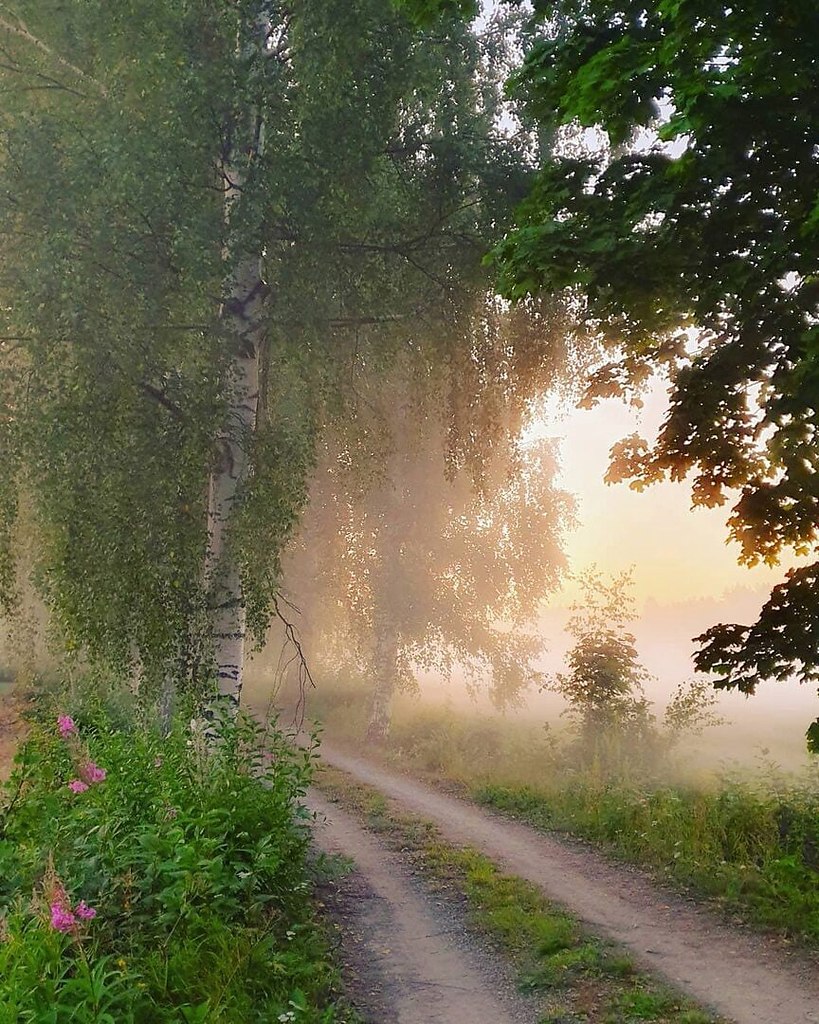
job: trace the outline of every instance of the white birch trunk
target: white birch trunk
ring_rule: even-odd
[[[218,438],[215,463],[210,476],[207,514],[208,544],[205,563],[205,582],[209,597],[213,654],[219,695],[238,707],[242,689],[246,630],[246,605],[241,566],[229,542],[229,530],[242,488],[250,473],[250,446],[256,426],[259,398],[260,354],[265,331],[264,309],[268,289],[263,279],[261,253],[242,255],[243,241],[232,224],[236,208],[241,200],[246,166],[262,153],[263,127],[258,111],[248,110],[245,125],[237,125],[238,138],[234,137],[222,167],[225,188],[225,219],[227,231],[226,262],[232,266],[219,319],[233,354],[229,380],[230,398],[223,430]],[[251,46],[262,47],[267,23],[258,22],[251,30]]]
[[[219,694],[238,702],[241,694],[246,628],[246,611],[241,567],[228,542],[228,533],[242,485],[247,481],[250,466],[249,447],[256,425],[259,391],[259,354],[264,332],[263,310],[266,288],[262,279],[259,257],[241,261],[232,276],[221,319],[234,351],[231,370],[231,399],[228,407],[225,427],[217,441],[217,460],[210,476],[208,511],[208,548],[206,560],[206,579],[211,607],[213,652]]]

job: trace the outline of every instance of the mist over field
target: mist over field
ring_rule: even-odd
[[[805,725],[816,715],[816,690],[795,681],[780,683],[771,679],[760,684],[755,695],[747,697],[735,691],[719,691],[718,709],[725,722],[690,740],[689,745],[713,765],[732,762],[756,768],[770,761],[794,770],[809,762],[805,744]],[[767,591],[735,588],[720,597],[666,603],[653,599],[645,600],[633,629],[641,662],[654,678],[645,687],[645,695],[662,707],[677,684],[694,675],[692,656],[696,646],[693,639],[718,622],[753,622],[767,596]],[[547,672],[560,671],[568,644],[563,629],[567,612],[557,609],[544,612],[541,622],[550,650],[542,665]],[[530,696],[525,714],[536,714],[541,707],[554,713],[557,698],[552,694]]]
[[[695,638],[717,623],[752,623],[788,567],[799,563],[788,555],[782,566],[746,568],[737,564],[737,546],[726,544],[726,509],[692,509],[690,484],[663,483],[638,493],[623,485],[607,486],[604,481],[611,445],[634,429],[653,435],[668,408],[663,384],[654,383],[638,410],[608,400],[590,411],[576,409],[569,403],[556,404],[528,420],[526,439],[556,444],[556,485],[566,488],[575,503],[576,519],[562,534],[568,569],[559,586],[542,598],[528,629],[544,646],[530,667],[551,677],[564,670],[573,639],[566,631],[573,605],[583,600],[576,580],[592,566],[605,578],[628,572],[636,617],[624,626],[635,638],[637,659],[648,674],[642,689],[658,718],[677,687],[694,676]],[[730,770],[765,774],[774,766],[794,772],[809,764],[804,732],[816,713],[816,691],[808,685],[763,681],[752,697],[733,691],[717,691],[716,709],[723,722],[685,738],[675,762],[696,772]],[[501,713],[496,709],[489,672],[465,673],[454,658],[451,674],[417,659],[411,666],[418,693],[400,687],[396,699],[396,718],[419,713],[422,707],[450,709],[461,715],[537,726],[548,722],[555,735],[569,737],[566,701],[554,691],[530,684]],[[373,682],[366,664],[330,667],[310,645],[313,628],[310,602],[302,606],[297,597],[292,621],[303,630],[308,661],[314,664],[317,693],[307,693],[307,714],[312,709],[332,727],[332,715],[325,714],[322,692],[337,685],[360,687],[360,706],[367,706]],[[274,629],[268,647],[252,660],[248,684],[257,701],[267,700],[294,651],[282,650],[282,636]],[[445,504],[447,485],[442,475],[435,483],[427,471],[423,502],[404,504],[401,512],[422,542],[437,528],[429,510]],[[337,543],[325,549],[332,564],[320,560],[321,578],[329,578],[343,562]],[[321,606],[324,625],[355,590],[336,590],[334,604]],[[357,578],[366,580],[366,548]],[[445,543],[435,556],[442,565],[448,552]],[[384,553],[388,561],[397,548],[400,537]],[[413,599],[400,585],[397,592],[402,601]],[[435,558],[424,571],[435,571]],[[359,545],[360,532],[350,534]]]
[[[748,697],[734,691],[717,691],[716,710],[724,721],[684,740],[675,758],[675,774],[698,779],[705,775],[738,772],[742,775],[768,775],[773,771],[800,772],[814,762],[805,749],[805,726],[815,714],[816,694],[811,687],[794,682],[765,681]],[[692,667],[693,639],[718,622],[753,621],[767,595],[763,590],[735,588],[720,596],[676,602],[644,601],[632,626],[640,661],[651,676],[643,690],[656,713],[661,713],[677,685],[696,676]],[[424,716],[425,710],[453,713],[468,722],[489,722],[540,729],[545,725],[558,736],[568,737],[571,729],[563,696],[533,685],[520,695],[520,704],[498,711],[481,679],[467,678],[456,665],[449,679],[434,671],[416,670],[417,690],[396,694],[395,720]],[[277,634],[248,666],[248,699],[260,708],[272,699],[291,709],[293,689],[282,685],[282,675],[294,653]],[[370,683],[352,674],[334,676],[319,667],[315,674],[315,686],[305,689],[305,719],[319,718],[333,737],[333,715],[325,712],[325,697],[341,686],[344,692],[356,694],[360,708],[366,708]],[[535,666],[549,676],[564,670],[571,639],[564,630],[570,614],[568,608],[559,606],[543,609],[537,624],[547,647]]]

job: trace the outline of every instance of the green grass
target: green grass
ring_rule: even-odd
[[[819,876],[814,851],[819,840],[819,805],[814,796],[794,791],[787,796],[768,794],[736,784],[713,791],[624,786],[613,782],[598,785],[577,779],[571,787],[506,786],[476,783],[470,790],[476,801],[513,815],[540,828],[568,830],[607,847],[625,859],[650,866],[683,885],[741,911],[758,924],[783,929],[811,943],[819,943]]]
[[[310,752],[294,750],[276,729],[264,731],[251,719],[223,726],[216,744],[189,730],[182,715],[169,736],[161,736],[132,706],[113,714],[98,705],[42,707],[20,752],[16,769],[0,800],[0,1024],[179,1024],[203,1021],[225,1024],[284,1021],[308,1024],[341,1024],[352,1019],[335,1002],[336,973],[322,924],[314,914],[306,856],[309,836],[296,808],[310,777]],[[56,720],[57,711],[71,710],[76,727],[61,737]],[[89,775],[89,760],[107,773],[102,781]],[[85,790],[71,791],[70,781],[91,779]],[[86,921],[79,911],[84,902],[96,912]]]
[[[590,840],[626,860],[649,867],[673,883],[706,898],[718,901],[751,923],[780,930],[810,946],[819,946],[819,786],[815,775],[796,781],[771,774],[741,781],[729,778],[689,781],[673,761],[657,764],[651,774],[633,768],[625,750],[620,771],[607,773],[573,759],[570,746],[531,724],[457,714],[434,708],[401,706],[384,757],[418,771],[459,785],[472,799],[544,829],[564,831]],[[360,732],[362,710],[342,691],[338,724],[333,716],[336,697],[325,693],[333,736],[348,740]]]
[[[471,849],[456,847],[444,841],[432,824],[393,810],[389,802],[372,788],[356,782],[338,770],[323,768],[317,782],[328,795],[356,813],[368,827],[382,834],[418,867],[432,888],[456,893],[464,900],[474,926],[493,940],[516,968],[521,989],[535,995],[543,1004],[543,1023],[626,1024],[642,1021],[656,1021],[662,1024],[712,1024],[714,1019],[637,969],[626,952],[587,933],[574,918],[550,904],[534,886],[519,878],[502,873],[490,859]]]

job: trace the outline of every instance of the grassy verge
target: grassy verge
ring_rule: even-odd
[[[673,883],[716,901],[755,924],[779,929],[810,946],[819,946],[819,787],[816,776],[789,780],[774,772],[740,781],[726,777],[698,781],[672,762],[657,765],[651,774],[637,771],[605,772],[572,759],[569,748],[532,725],[454,714],[440,709],[404,707],[395,721],[386,758],[437,779],[458,783],[471,798],[544,829],[563,831],[591,840],[626,860],[649,867]],[[360,709],[349,699],[339,713],[326,714],[333,727],[330,735],[347,741],[362,730]]]
[[[305,860],[308,838],[297,804],[309,780],[311,754],[294,750],[276,729],[262,730],[250,720],[224,727],[216,749],[180,723],[167,738],[125,714],[114,717],[100,707],[74,708],[70,717],[41,706],[0,802],[0,1023],[99,1024],[188,1022],[340,1024],[351,1018],[334,1003],[335,974],[321,926],[314,915]]]
[[[819,809],[814,798],[794,792],[785,797],[761,793],[746,786],[735,785],[708,792],[665,787],[625,787],[615,783],[578,780],[569,788],[498,785],[494,783],[474,783],[469,790],[477,801],[520,818],[540,828],[567,830],[595,841],[628,860],[650,866],[676,882],[742,913],[754,923],[787,931],[810,944],[819,944],[819,879],[816,842],[819,837]]]
[[[318,776],[318,784],[325,793],[357,814],[368,827],[384,835],[393,846],[410,856],[434,887],[454,891],[464,900],[474,925],[494,940],[516,968],[521,988],[539,995],[544,1001],[542,1024],[633,1024],[652,1021],[658,1024],[712,1024],[715,1019],[648,976],[636,970],[630,958],[620,950],[584,932],[576,920],[554,907],[532,886],[521,879],[502,874],[490,859],[472,850],[459,848],[445,842],[431,824],[395,811],[380,793],[335,769],[324,768]]]

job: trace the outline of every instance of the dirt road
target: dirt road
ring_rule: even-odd
[[[474,847],[502,865],[506,870],[535,884],[549,898],[562,905],[587,923],[591,930],[626,947],[643,968],[661,975],[701,1004],[739,1024],[817,1024],[819,1020],[819,987],[814,966],[805,957],[789,956],[776,940],[730,928],[712,913],[654,885],[642,872],[610,862],[590,849],[548,836],[397,774],[323,744],[322,759],[381,791],[411,812],[434,823],[447,840]],[[383,878],[388,899],[390,877]]]
[[[342,854],[355,860],[355,869],[339,881],[336,902],[340,901],[343,933],[342,953],[349,977],[354,979],[352,994],[359,1010],[374,1022],[404,1024],[535,1024],[538,1018],[535,1007],[514,993],[497,975],[496,966],[485,952],[469,943],[456,916],[435,904],[409,875],[400,858],[359,825],[354,818],[316,792],[310,792],[306,804],[319,815],[314,829],[315,843],[328,854]]]
[[[11,772],[14,755],[17,747],[24,733],[24,726],[20,716],[21,707],[19,702],[14,696],[10,689],[4,690],[0,689],[0,781],[6,779]]]

